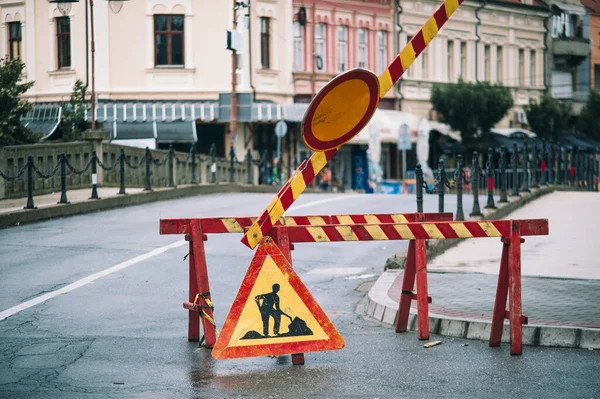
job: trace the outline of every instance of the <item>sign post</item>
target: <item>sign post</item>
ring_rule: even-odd
[[[397,149],[402,151],[402,163],[403,173],[402,175],[403,179],[406,179],[407,162],[406,159],[406,151],[411,149],[412,147],[409,130],[408,129],[408,125],[404,124],[400,127],[399,135],[398,133]]]
[[[283,121],[278,121],[276,125],[275,126],[275,134],[277,138],[277,159],[280,159],[281,155],[281,140],[287,133],[288,127],[287,129],[287,124]]]

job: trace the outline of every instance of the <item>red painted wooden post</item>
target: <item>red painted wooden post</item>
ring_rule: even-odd
[[[189,302],[193,303],[198,292],[196,274],[195,258],[193,255],[193,239],[191,234],[186,234],[185,238],[189,243],[189,292]],[[188,314],[189,318],[188,323],[188,341],[193,342],[199,341],[200,328],[199,323],[199,317],[197,312],[189,309]]]
[[[510,351],[511,355],[522,355],[522,324],[523,320],[522,313],[521,280],[521,230],[520,222],[513,220],[511,226],[508,260],[509,280],[510,310],[509,314],[510,326]]]
[[[411,240],[409,243],[405,265],[402,286],[402,292],[400,296],[398,314],[396,322],[396,333],[406,332],[408,327],[408,322],[415,281],[416,268],[415,255],[415,241]]]
[[[500,240],[503,242],[502,256],[501,259],[496,296],[492,320],[489,345],[491,347],[496,347],[500,346],[502,337],[504,320],[505,319],[508,290],[508,252],[510,240],[509,238],[504,237]]]
[[[427,274],[427,267],[426,244],[425,239],[417,239],[415,242],[415,256],[416,270],[417,292],[418,327],[418,338],[421,340],[425,340],[429,339],[428,301]]]
[[[195,293],[207,294],[207,298],[210,299],[210,291],[207,268],[205,254],[203,233],[201,227],[201,222],[197,220],[191,220],[190,224],[192,235],[192,249],[193,253],[189,256],[194,258],[196,285],[199,291]],[[216,336],[215,327],[206,317],[202,317],[202,322],[205,339],[205,346],[212,349],[216,341]],[[206,307],[206,302],[202,297],[199,301],[199,306],[205,306],[204,308],[200,308],[200,311],[204,310],[209,317],[214,320],[213,311],[210,307]],[[195,299],[195,294],[193,300]]]
[[[292,259],[291,252],[292,248],[289,241],[289,237],[287,232],[287,228],[283,227],[280,227],[272,230],[272,236],[273,240],[290,264],[292,264]],[[295,353],[291,355],[292,364],[297,365],[305,365],[304,353]]]

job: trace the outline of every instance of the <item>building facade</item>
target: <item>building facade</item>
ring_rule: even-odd
[[[274,149],[273,128],[276,122],[290,115],[291,123],[300,121],[293,108],[292,49],[287,38],[292,38],[292,0],[257,0],[238,2],[236,40],[243,44],[238,52],[236,73],[237,127],[235,132],[231,132],[232,51],[227,48],[227,32],[233,29],[234,1],[194,0],[145,0],[125,1],[118,13],[113,12],[113,4],[103,0],[94,1],[93,16],[95,47],[95,86],[97,101],[96,117],[99,127],[107,132],[112,140],[132,145],[154,147],[195,145],[205,154],[214,142],[219,155],[225,155],[233,144],[238,159],[244,159],[247,149],[259,151]],[[36,82],[26,97],[37,105],[25,122],[37,127],[46,137],[51,137],[60,116],[60,102],[69,100],[76,80],[82,80],[91,91],[91,50],[90,45],[92,21],[88,1],[82,0],[66,8],[45,0],[0,0],[0,53],[9,57],[20,57],[26,65],[25,79]],[[284,137],[283,151],[289,158],[294,138]],[[91,121],[91,109],[86,117]]]
[[[600,0],[582,0],[582,4],[587,8],[587,24],[584,24],[584,28],[588,29],[588,37],[590,38],[591,46],[589,65],[590,77],[589,81],[591,89],[600,92]]]

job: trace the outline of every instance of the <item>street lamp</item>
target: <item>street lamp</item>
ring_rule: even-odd
[[[90,27],[91,37],[90,43],[91,47],[91,100],[92,122],[92,132],[96,129],[96,114],[95,85],[95,51],[94,28],[94,17],[93,10],[94,2],[93,0],[89,0],[90,21],[91,25]],[[71,11],[73,3],[79,3],[80,0],[49,0],[49,3],[53,3],[57,4],[57,7],[63,16],[68,14]],[[124,1],[130,1],[128,0],[105,0],[108,1],[112,12],[116,14],[121,10]]]

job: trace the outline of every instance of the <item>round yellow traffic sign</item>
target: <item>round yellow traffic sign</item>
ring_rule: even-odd
[[[305,114],[301,127],[304,140],[307,146],[314,151],[327,151],[339,147],[353,138],[365,127],[372,117],[379,102],[379,79],[373,72],[361,68],[355,68],[339,75],[326,84],[319,92],[311,102]]]

